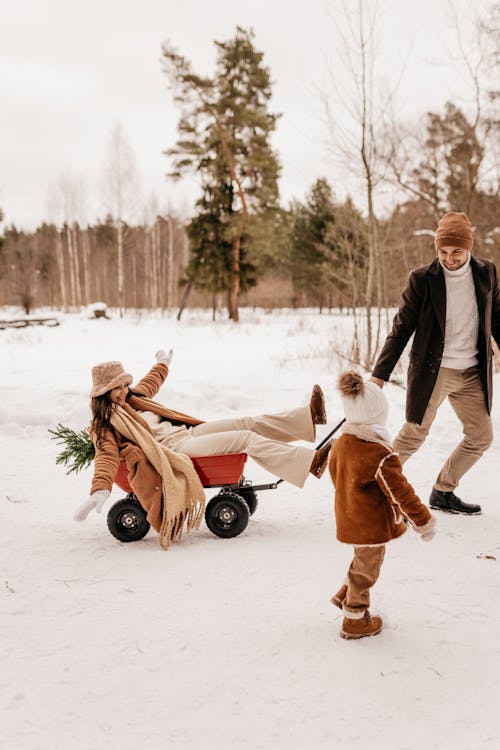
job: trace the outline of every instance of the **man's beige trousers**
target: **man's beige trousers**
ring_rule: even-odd
[[[192,457],[245,452],[258,464],[271,473],[301,488],[308,476],[315,450],[302,446],[291,446],[286,443],[297,440],[313,441],[315,437],[315,430],[309,406],[305,406],[284,413],[210,421],[188,429],[181,440],[176,439],[175,450]]]
[[[416,451],[425,440],[440,405],[447,398],[463,426],[463,438],[444,464],[434,485],[435,489],[442,491],[453,491],[458,485],[461,478],[475,463],[489,447],[493,439],[493,433],[491,419],[486,408],[483,389],[478,366],[462,370],[440,368],[435,385],[421,424],[405,423],[394,442],[394,448],[403,463]]]

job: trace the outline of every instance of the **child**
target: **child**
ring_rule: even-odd
[[[346,581],[331,601],[345,612],[340,636],[348,640],[378,634],[383,626],[382,619],[369,614],[370,589],[378,579],[385,552],[385,544],[403,534],[409,522],[426,542],[434,536],[435,519],[418,497],[404,476],[398,455],[393,451],[387,430],[388,402],[381,389],[374,382],[365,382],[358,373],[352,371],[341,374],[338,383],[346,419],[341,437],[334,443],[329,460],[329,469],[335,488],[335,510],[338,540],[342,542],[354,545],[354,556],[348,571]]]

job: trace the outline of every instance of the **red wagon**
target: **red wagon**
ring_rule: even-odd
[[[254,485],[243,477],[243,469],[248,456],[244,453],[230,454],[195,458],[191,459],[204,487],[209,488],[219,487],[220,491],[208,502],[205,511],[205,518],[208,528],[217,536],[227,538],[234,537],[242,533],[248,524],[249,518],[256,511],[258,500],[256,491],[274,489],[284,480],[280,479],[266,484]],[[148,533],[150,527],[145,511],[129,485],[127,468],[125,462],[121,462],[114,482],[126,492],[127,496],[113,505],[108,514],[107,521],[111,534],[121,541],[126,542],[138,541]],[[332,435],[336,433],[346,419],[342,419],[334,428],[316,447],[317,450],[328,441]]]
[[[236,453],[223,455],[193,458],[192,462],[204,487],[209,488],[221,487],[219,493],[212,498],[206,506],[205,519],[208,527],[217,536],[227,538],[237,536],[246,528],[250,517],[256,510],[258,501],[256,490],[275,489],[282,480],[267,484],[255,486],[243,477],[243,469],[248,456],[244,453]],[[150,526],[144,510],[129,483],[126,463],[121,461],[114,482],[128,494],[112,506],[107,517],[108,528],[113,536],[123,542],[139,541],[148,533]]]

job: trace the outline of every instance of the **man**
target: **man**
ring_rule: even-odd
[[[490,414],[492,399],[492,355],[491,335],[500,344],[500,298],[495,267],[492,262],[471,256],[473,239],[471,223],[465,214],[452,212],[444,215],[439,222],[435,236],[436,260],[410,273],[393,325],[374,368],[371,379],[381,387],[388,380],[410,337],[415,333],[410,355],[407,383],[406,421],[393,444],[403,464],[425,440],[440,405],[447,398],[462,424],[464,437],[446,461],[434,483],[429,502],[431,508],[454,513],[481,514],[481,506],[462,501],[454,492],[461,478],[475,463],[491,444],[493,436]]]

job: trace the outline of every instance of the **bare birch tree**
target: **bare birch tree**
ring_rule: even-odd
[[[116,122],[107,141],[104,171],[104,196],[106,207],[113,219],[116,232],[117,248],[117,287],[118,305],[121,317],[123,315],[124,305],[124,248],[125,222],[133,219],[134,214],[138,207],[138,175],[135,154],[120,122]]]
[[[385,160],[382,146],[383,142],[384,116],[394,98],[394,92],[377,77],[377,32],[380,10],[377,1],[361,0],[352,3],[345,0],[330,3],[329,8],[334,28],[334,44],[338,52],[338,61],[329,71],[331,88],[323,96],[329,133],[329,145],[334,156],[357,181],[361,180],[362,189],[368,224],[367,243],[368,255],[362,291],[359,296],[363,301],[366,332],[364,351],[359,353],[359,363],[369,370],[376,355],[379,342],[384,283],[382,273],[381,253],[376,205],[377,192],[385,175]],[[373,308],[377,311],[376,326],[373,325]]]
[[[426,116],[426,130],[422,129],[421,124],[405,124],[392,120],[388,161],[393,183],[408,196],[423,203],[437,221],[444,211],[460,209],[473,216],[478,193],[482,185],[489,193],[498,189],[498,158],[494,145],[498,138],[498,114],[494,114],[496,96],[491,86],[494,80],[495,54],[500,56],[498,31],[494,31],[495,17],[500,15],[500,3],[492,4],[489,18],[471,5],[469,17],[464,19],[458,12],[455,4],[451,1],[448,5],[448,20],[454,32],[454,45],[444,50],[443,64],[453,64],[460,82],[459,95],[446,102],[442,112],[428,112]]]
[[[87,225],[87,189],[83,178],[67,171],[60,174],[56,182],[50,189],[47,204],[49,215],[59,229],[60,235],[57,242],[58,252],[59,282],[63,307],[67,309],[68,299],[66,285],[69,280],[69,300],[71,305],[77,307],[88,302],[84,292],[82,296],[82,270],[80,266],[81,249],[79,241],[80,228]],[[88,269],[82,257],[83,269],[83,290],[88,289],[89,285]],[[65,265],[63,249],[64,243],[66,247],[67,262]]]

